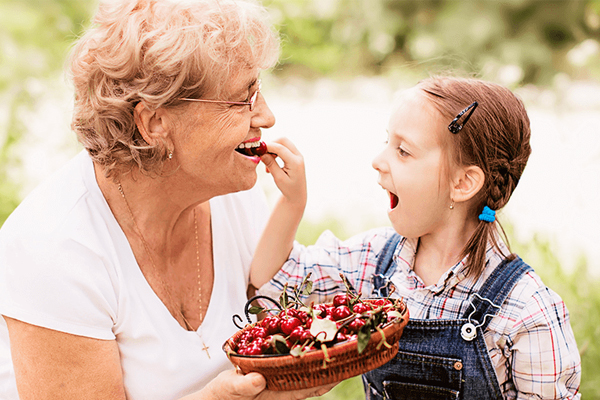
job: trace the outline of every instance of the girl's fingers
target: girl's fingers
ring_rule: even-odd
[[[294,151],[298,151],[291,143],[288,139],[279,139],[282,143],[271,142],[267,144],[268,153],[260,157],[262,161],[272,174],[283,173],[288,173],[285,171],[296,170],[303,168],[303,159],[300,153],[295,154],[290,147],[292,147]],[[281,167],[276,161],[277,157],[281,158],[285,166]]]
[[[286,148],[290,150],[293,154],[297,155],[301,155],[301,154],[293,143],[288,138],[284,137],[276,139],[272,142],[277,143],[278,143],[282,145]]]

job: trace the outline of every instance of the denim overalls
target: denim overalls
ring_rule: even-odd
[[[533,270],[518,257],[512,261],[504,260],[493,272],[476,295],[471,296],[470,300],[473,306],[469,307],[461,319],[455,320],[440,320],[410,319],[399,342],[399,351],[396,357],[381,367],[362,375],[367,399],[503,399],[502,395],[483,335],[488,324],[506,298],[515,284],[525,272]],[[392,257],[401,237],[395,234],[386,244],[379,259],[374,280],[374,294],[387,297],[389,280],[395,269]]]

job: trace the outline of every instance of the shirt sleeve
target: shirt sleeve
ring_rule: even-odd
[[[318,239],[315,245],[307,246],[295,243],[288,259],[279,272],[268,282],[260,288],[259,294],[277,299],[286,283],[290,289],[295,285],[300,285],[304,278],[310,273],[310,280],[313,284],[311,296],[304,296],[302,300],[308,302],[322,303],[327,301],[335,294],[339,292],[345,292],[346,288],[340,276],[341,273],[346,277],[356,292],[362,293],[364,297],[369,297],[372,291],[372,286],[371,278],[375,272],[378,257],[388,238],[394,234],[393,228],[379,228],[356,235],[345,241],[340,240],[329,231],[325,231]]]
[[[112,331],[116,317],[117,300],[113,285],[105,264],[105,259],[75,240],[55,238],[49,239],[45,242],[9,239],[3,234],[0,250],[0,314],[34,325],[72,334],[100,339],[111,340],[115,337]]]
[[[516,399],[528,399],[532,398],[547,399],[580,399],[579,389],[581,374],[581,361],[574,335],[569,322],[569,314],[565,304],[559,296],[547,287],[537,289],[526,303],[509,336],[509,348],[512,356],[511,365],[513,380],[517,394]]]

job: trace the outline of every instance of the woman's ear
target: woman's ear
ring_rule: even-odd
[[[152,110],[143,102],[139,102],[134,109],[134,120],[139,131],[143,138],[148,144],[153,146],[160,145],[161,143],[170,148],[168,124],[168,115],[165,109],[159,108],[156,110]]]
[[[479,192],[483,186],[485,181],[485,175],[482,169],[477,166],[473,165],[459,168],[453,182],[454,186],[452,189],[451,198],[456,202],[462,202],[467,201],[474,197]]]

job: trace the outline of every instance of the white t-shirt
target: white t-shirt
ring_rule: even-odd
[[[201,388],[221,371],[233,367],[220,347],[237,329],[231,320],[234,313],[244,318],[243,307],[247,300],[246,294],[251,258],[267,217],[267,205],[259,187],[246,191],[210,199],[214,257],[214,285],[209,307],[202,325],[197,332],[187,331],[180,326],[151,288],[141,272],[126,238],[110,210],[95,180],[93,164],[86,152],[81,153],[29,195],[7,220],[0,231],[0,313],[31,324],[86,337],[117,341],[121,357],[124,383],[128,399],[151,400],[175,399]],[[6,400],[18,399],[5,321],[0,317],[0,398]],[[210,359],[202,349],[204,343],[209,347]]]

